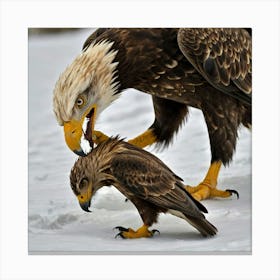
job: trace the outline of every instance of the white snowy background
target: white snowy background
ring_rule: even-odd
[[[123,240],[113,238],[118,233],[112,229],[117,226],[137,228],[141,225],[141,219],[135,207],[129,202],[113,187],[106,187],[100,190],[94,199],[91,207],[92,213],[87,213],[81,210],[69,184],[69,172],[77,157],[69,150],[64,141],[63,130],[56,122],[52,109],[52,92],[56,81],[63,70],[80,52],[84,41],[92,31],[87,29],[69,33],[60,33],[52,35],[29,36],[29,65],[28,134],[28,205],[29,253],[51,254],[55,253],[78,254],[146,253],[199,254],[203,253],[232,254],[251,254],[251,133],[245,128],[240,129],[236,152],[231,165],[221,170],[219,180],[219,189],[236,189],[240,195],[239,201],[235,196],[228,199],[215,199],[202,201],[208,210],[207,219],[217,227],[219,231],[215,237],[205,239],[185,221],[170,215],[161,215],[157,224],[152,227],[158,229],[161,234],[149,239]],[[158,151],[153,147],[147,148],[162,160],[189,185],[195,185],[201,181],[205,175],[210,161],[210,151],[206,126],[200,111],[192,109],[187,122],[182,128],[168,149]],[[114,104],[104,111],[95,127],[108,135],[119,134],[124,137],[131,138],[141,133],[152,124],[154,117],[151,96],[134,90],[127,90]]]

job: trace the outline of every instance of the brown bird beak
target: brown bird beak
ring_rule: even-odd
[[[91,201],[93,193],[92,188],[89,186],[87,186],[87,187],[83,189],[81,193],[77,196],[80,206],[83,210],[87,212],[92,212],[89,209],[89,208],[91,205]]]
[[[88,212],[93,212],[89,210],[89,208],[91,205],[91,201],[88,201],[84,202],[83,203],[81,202],[79,203],[81,208],[85,211]]]

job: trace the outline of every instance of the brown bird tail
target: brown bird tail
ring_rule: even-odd
[[[207,237],[215,235],[218,231],[216,227],[209,222],[204,218],[197,218],[187,215],[185,215],[187,221],[193,226],[205,237]]]

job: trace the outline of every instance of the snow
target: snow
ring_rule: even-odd
[[[28,237],[30,254],[51,254],[55,253],[84,254],[142,253],[209,254],[251,254],[251,132],[241,127],[235,155],[230,166],[221,170],[219,181],[219,189],[236,189],[239,193],[241,198],[217,199],[202,201],[208,210],[207,219],[217,227],[219,231],[215,237],[205,239],[185,221],[169,214],[160,215],[159,222],[151,227],[159,230],[161,234],[149,239],[124,240],[114,237],[118,232],[112,229],[117,226],[137,228],[141,225],[141,219],[135,207],[113,187],[105,187],[98,191],[92,202],[91,213],[82,211],[70,187],[69,174],[77,156],[69,150],[64,141],[63,130],[57,123],[52,108],[52,92],[56,81],[63,70],[79,53],[84,41],[92,30],[84,30],[70,33],[29,37],[29,117],[28,121],[29,133],[28,157],[29,177],[28,203],[29,233]],[[187,122],[182,128],[169,148],[164,150],[151,147],[147,149],[162,160],[189,185],[196,185],[201,181],[206,173],[210,160],[209,142],[205,124],[200,111],[192,109]],[[151,125],[154,117],[151,96],[131,89],[122,94],[110,107],[103,112],[97,121],[96,128],[109,135],[120,135],[129,139],[141,133]]]

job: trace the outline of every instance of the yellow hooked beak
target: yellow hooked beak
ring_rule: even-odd
[[[80,194],[78,195],[77,196],[80,206],[83,210],[87,212],[92,212],[89,209],[89,208],[91,204],[91,200],[93,193],[91,188],[88,188]]]
[[[69,148],[75,153],[80,156],[85,156],[92,150],[93,146],[92,133],[94,129],[94,126],[96,114],[96,105],[94,105],[85,112],[80,120],[74,120],[74,119],[64,123],[64,132],[65,140]]]

